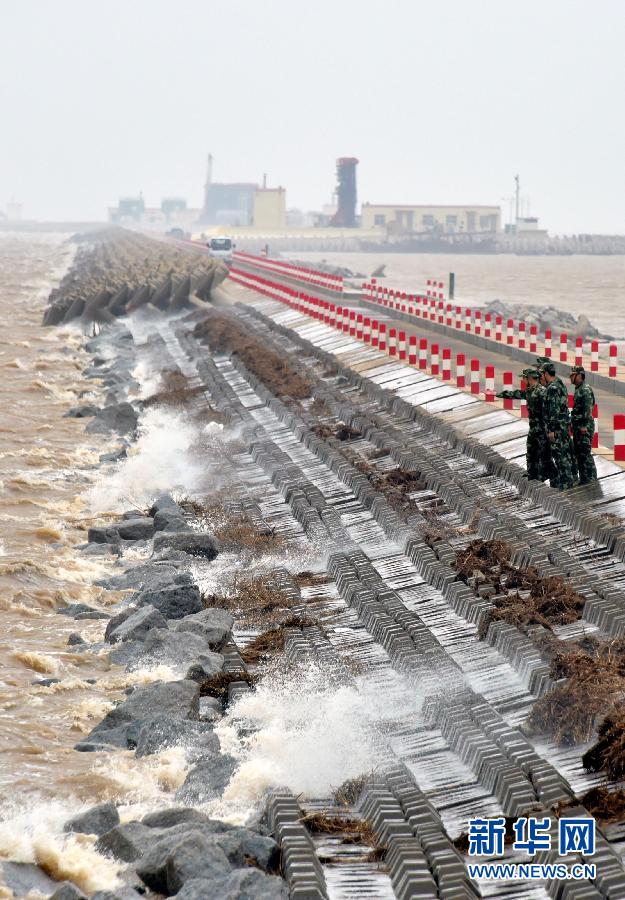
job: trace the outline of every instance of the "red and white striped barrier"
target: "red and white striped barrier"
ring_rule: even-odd
[[[466,387],[466,372],[465,355],[461,353],[456,355],[456,386],[463,389]]]
[[[428,344],[427,339],[421,338],[419,342],[419,369],[423,370],[427,369],[427,348]]]
[[[487,365],[485,371],[485,402],[494,402],[495,398],[495,367],[492,365]]]
[[[378,347],[379,343],[379,323],[377,319],[372,320],[372,328],[371,343],[372,347]]]
[[[398,342],[398,355],[400,360],[405,361],[407,357],[406,340],[406,335],[405,331],[399,331]]]
[[[565,332],[560,335],[560,351],[559,356],[560,362],[566,363],[568,360],[568,336]]]
[[[591,372],[597,372],[599,369],[599,345],[598,341],[591,341],[591,362],[590,366]]]
[[[575,366],[583,366],[583,337],[577,337],[575,344]]]
[[[547,329],[544,336],[544,356],[551,359],[552,353],[552,334],[551,330]]]
[[[383,321],[379,326],[378,350],[386,352],[387,348],[386,333],[386,325]]]
[[[526,345],[526,324],[523,320],[518,323],[518,347],[521,349],[525,349]]]
[[[395,328],[390,328],[389,332],[388,351],[389,355],[393,357],[397,355],[397,332]]]
[[[506,344],[511,346],[514,342],[514,320],[508,318],[506,328]]]
[[[609,377],[616,378],[617,376],[617,346],[614,344],[610,344],[609,349]]]
[[[476,335],[480,335],[482,328],[482,319],[480,310],[476,310],[475,313],[474,331]]]
[[[439,363],[439,346],[436,342],[431,345],[430,366],[430,371],[433,376],[438,375],[440,370]]]
[[[470,308],[465,308],[465,332],[471,332],[472,328],[472,312]]]
[[[527,403],[526,399],[521,399],[520,410],[521,418],[529,418],[529,412]],[[523,392],[528,388],[525,379],[521,378],[520,383],[520,388]]]
[[[512,372],[507,371],[503,373],[503,386],[504,390],[509,391],[513,390],[514,381],[514,377]],[[514,401],[508,397],[508,399],[504,398],[503,401],[503,405],[504,409],[511,410],[514,408]]]
[[[492,332],[492,315],[490,312],[485,314],[485,319],[484,336],[490,339]]]
[[[371,319],[365,316],[363,326],[363,338],[365,343],[370,344],[371,342]]]
[[[409,335],[409,355],[408,359],[409,365],[413,366],[417,366],[417,339],[416,335]]]
[[[501,316],[496,316],[495,321],[495,340],[501,343],[502,339],[502,329],[503,321]]]
[[[241,251],[234,251],[233,260],[234,264],[246,265],[279,275],[285,276],[301,282],[311,284],[326,290],[342,293],[344,289],[344,281],[343,277],[311,268],[299,266],[288,262],[267,257],[263,257]]]
[[[470,390],[472,394],[479,394],[480,390],[480,363],[478,359],[471,359],[470,364]]]
[[[530,337],[529,348],[530,352],[536,354],[537,352],[537,325],[533,324],[530,327]]]
[[[447,381],[451,380],[451,348],[442,348],[442,377],[443,381]]]
[[[625,414],[615,414],[613,419],[614,439],[614,461],[625,461]]]

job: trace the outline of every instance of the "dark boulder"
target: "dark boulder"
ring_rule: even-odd
[[[74,832],[88,834],[93,834],[100,836],[109,831],[121,822],[116,808],[111,802],[100,804],[69,820],[65,823],[64,830],[67,832]]]
[[[218,554],[218,543],[212,534],[189,531],[187,532],[159,532],[155,535],[153,544],[155,552],[168,548],[186,553],[192,556],[201,557],[212,561]]]
[[[148,605],[138,610],[130,610],[131,614],[118,623],[111,629],[107,626],[105,637],[111,644],[130,640],[143,641],[151,629],[167,629],[167,621],[156,608]]]
[[[136,866],[137,873],[141,879],[150,889],[170,896],[177,893],[189,879],[202,878],[213,883],[221,881],[231,873],[231,866],[225,854],[211,839],[198,832],[191,831],[171,841],[167,840],[159,842],[144,855]],[[219,897],[216,891],[212,896]]]
[[[252,864],[266,870],[275,870],[279,863],[279,849],[277,844],[271,837],[263,836],[249,829],[242,827],[236,827],[218,836],[217,840],[232,865],[236,867],[241,867]]]
[[[218,886],[218,894],[215,890],[215,883],[205,879],[190,879],[186,881],[183,887],[176,896],[177,900],[206,900],[210,897],[219,897],[219,900],[288,900],[289,892],[286,884],[282,878],[272,875],[268,875],[254,868],[247,868],[234,871]]]
[[[203,760],[190,770],[183,784],[176,793],[176,801],[193,804],[207,802],[221,796],[236,769],[236,760],[225,753],[215,757]]]
[[[176,632],[189,632],[203,637],[211,649],[216,650],[221,648],[231,635],[234,619],[227,611],[216,608],[208,608],[194,614],[186,616],[174,625]]]
[[[184,532],[189,530],[189,525],[181,509],[167,508],[156,511],[154,515],[154,526],[156,531]]]
[[[81,405],[83,406],[72,407],[63,417],[72,418],[86,418],[95,416],[99,411],[99,407],[92,404]]]
[[[193,720],[181,721],[165,716],[158,716],[144,722],[138,733],[136,742],[135,757],[139,758],[159,752],[170,747],[182,745],[195,747],[198,752],[218,754],[220,749],[219,738],[213,733],[212,725]]]
[[[86,604],[82,603],[75,603],[66,606],[57,608],[57,613],[71,617],[77,618],[79,616],[96,614],[96,617],[104,617],[108,618],[105,614]]]
[[[88,534],[87,538],[89,543],[119,543],[120,537],[117,528],[113,525],[109,525],[105,526],[94,526],[88,529]]]
[[[138,417],[137,413],[131,404],[127,402],[123,402],[113,405],[107,406],[100,410],[86,428],[87,432],[92,433],[109,433],[113,431],[122,434],[133,434],[136,429],[138,421]],[[122,376],[116,376],[118,380]],[[110,376],[107,381],[114,376]]]
[[[181,508],[169,493],[165,493],[158,496],[153,502],[152,506],[149,511],[150,515],[154,516],[158,512],[162,510],[169,509],[182,512]]]
[[[94,846],[97,851],[106,855],[125,862],[134,862],[150,849],[154,838],[153,830],[139,822],[133,821],[128,823],[117,825],[100,837]]]
[[[203,608],[199,589],[196,584],[184,582],[180,584],[174,584],[154,590],[150,589],[143,590],[135,596],[135,602],[140,606],[150,605],[157,609],[167,619],[181,619],[188,615],[200,612]]]
[[[108,712],[104,718],[76,748],[84,751],[94,749],[93,745],[101,744],[104,750],[107,746],[116,746],[132,748],[136,745],[141,729],[147,720],[152,720],[156,717],[165,717],[174,720],[198,719],[199,705],[199,687],[195,682],[184,680],[172,682],[157,682],[136,687],[124,702]]]
[[[192,807],[174,807],[147,814],[141,821],[143,824],[153,828],[170,828],[177,825],[186,824],[208,823],[210,820],[207,815]]]
[[[154,533],[154,523],[151,518],[143,517],[124,520],[115,526],[120,538],[127,540],[134,541],[150,539]]]
[[[127,457],[127,452],[126,448],[122,448],[115,452],[104,453],[99,456],[99,461],[107,463],[110,462],[116,462]]]
[[[153,663],[158,664],[162,663],[173,666],[185,671],[192,667],[202,673],[203,677],[210,677],[223,669],[224,659],[220,654],[209,651],[205,638],[189,632],[182,638],[175,632],[168,629],[152,629],[146,636],[143,642],[142,662],[148,664]]]
[[[123,574],[96,581],[97,585],[112,590],[127,589],[131,588],[140,589],[150,587],[164,587],[173,582],[178,573],[177,566],[169,562],[152,561],[149,563],[138,565],[130,569]]]
[[[68,646],[76,646],[86,645],[86,641],[84,639],[80,634],[76,632],[72,632],[68,637],[67,642]]]

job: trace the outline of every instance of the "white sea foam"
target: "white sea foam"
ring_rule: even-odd
[[[146,411],[141,418],[138,440],[126,459],[122,461],[111,474],[104,476],[101,481],[89,490],[87,498],[91,508],[100,512],[123,508],[133,503],[140,507],[146,504],[159,493],[175,490],[187,494],[195,490],[200,483],[204,467],[201,459],[193,455],[192,448],[197,436],[197,429],[185,417],[160,408],[154,408]]]
[[[396,695],[383,692],[374,680],[358,679],[351,683],[339,682],[327,669],[311,664],[287,672],[277,670],[263,679],[255,691],[245,695],[216,729],[223,749],[239,758],[240,764],[219,802],[212,805],[211,812],[228,820],[245,821],[259,805],[267,791],[273,786],[285,786],[295,794],[318,798],[328,796],[347,779],[371,772],[389,760],[389,749],[384,736],[387,724],[408,714],[418,719],[421,703],[412,686],[406,695],[407,684],[402,680]],[[243,721],[254,729],[249,737],[239,741],[237,726]]]
[[[69,879],[89,893],[98,890],[112,890],[120,884],[117,875],[118,863],[102,856],[94,850],[95,836],[63,833],[64,822],[82,810],[73,801],[40,801],[33,798],[28,804],[12,810],[6,806],[3,810],[3,819],[0,823],[0,857],[9,858],[17,862],[38,864],[56,880]]]

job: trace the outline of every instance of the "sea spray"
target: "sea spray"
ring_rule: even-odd
[[[237,756],[239,765],[221,799],[211,807],[211,814],[231,821],[244,822],[257,813],[268,790],[282,785],[296,794],[311,798],[327,797],[347,779],[371,772],[390,761],[391,755],[385,735],[389,724],[409,714],[414,718],[419,718],[421,701],[412,686],[409,695],[412,699],[406,704],[406,682],[399,675],[397,696],[385,694],[374,679],[347,679],[314,663],[284,668],[279,666],[262,680],[254,691],[244,696],[216,729],[223,750]],[[239,729],[248,736],[239,739]]]
[[[78,812],[75,801],[43,801],[31,796],[27,806],[10,808],[8,804],[3,807],[0,825],[0,858],[10,859],[17,862],[37,864],[48,874],[57,880],[69,879],[89,893],[98,890],[111,890],[119,885],[117,871],[119,864],[100,855],[94,850],[95,836],[64,834],[63,829],[64,823]]]
[[[119,509],[133,505],[148,505],[157,494],[175,490],[188,493],[196,489],[201,480],[203,471],[202,460],[192,454],[192,448],[197,438],[197,429],[183,416],[161,408],[153,408],[144,412],[140,420],[139,437],[128,458],[124,460],[109,474],[87,492],[87,498],[92,508],[101,511]]]

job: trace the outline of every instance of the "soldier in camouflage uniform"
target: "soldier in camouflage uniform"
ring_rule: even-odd
[[[539,371],[535,368],[525,368],[521,377],[526,381],[526,389],[504,390],[497,394],[497,398],[512,399],[521,399],[526,401],[528,412],[529,428],[527,436],[526,455],[527,475],[530,480],[544,481],[551,476],[551,451],[544,426],[543,411],[546,389],[539,384]]]
[[[551,487],[561,490],[570,489],[576,483],[577,471],[572,442],[569,433],[570,420],[568,408],[568,392],[562,380],[557,377],[553,363],[549,362],[543,365],[540,370],[546,388],[544,408],[544,417],[545,429],[551,452],[551,459],[553,468],[550,480]]]
[[[585,381],[585,369],[581,366],[573,366],[570,375],[571,382],[575,388],[574,405],[571,414],[571,420],[573,436],[573,446],[579,474],[579,485],[587,484],[597,479],[597,473],[592,454],[592,443],[595,427],[592,413],[595,402],[593,390]]]

